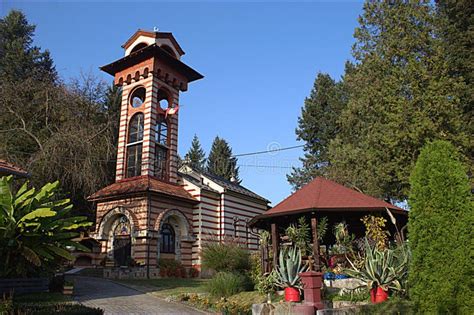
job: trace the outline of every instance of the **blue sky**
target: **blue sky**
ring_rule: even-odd
[[[156,26],[162,31],[171,31],[187,54],[181,59],[206,77],[189,85],[189,90],[180,96],[179,153],[184,156],[194,134],[198,135],[207,154],[215,135],[223,136],[231,145],[235,154],[299,145],[294,132],[304,99],[310,92],[317,72],[326,72],[338,80],[343,73],[345,61],[350,58],[350,50],[354,40],[352,36],[362,9],[362,2],[274,2],[262,1],[258,3],[221,1],[205,2],[134,2],[121,2],[22,1],[0,0],[0,15],[4,16],[12,8],[21,9],[32,23],[37,25],[35,44],[50,50],[58,71],[65,80],[78,76],[82,72],[90,72],[111,83],[112,78],[97,68],[123,56],[121,45],[139,28],[152,30]],[[290,167],[300,165],[298,158],[303,154],[301,148],[280,152],[239,158],[241,183],[276,204],[292,192],[286,178]]]

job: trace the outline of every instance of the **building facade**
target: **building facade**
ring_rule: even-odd
[[[126,52],[124,57],[100,68],[114,77],[114,83],[122,88],[122,95],[115,182],[90,196],[89,200],[96,203],[96,219],[95,232],[91,235],[101,247],[92,258],[91,264],[102,263],[111,268],[119,266],[135,266],[132,277],[158,277],[158,262],[160,258],[178,260],[185,268],[200,267],[199,253],[205,239],[209,241],[222,241],[226,235],[244,239],[243,245],[256,250],[256,238],[244,227],[246,220],[267,210],[268,201],[237,184],[208,174],[202,174],[185,167],[178,172],[178,146],[179,98],[180,92],[186,91],[189,83],[204,77],[181,61],[184,52],[171,33],[138,31],[122,46]]]

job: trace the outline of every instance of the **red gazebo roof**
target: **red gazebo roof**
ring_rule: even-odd
[[[390,209],[397,213],[407,213],[407,211],[391,204],[346,187],[335,182],[322,177],[318,177],[313,180],[266,212],[261,216],[275,216],[303,212],[310,210],[318,210],[329,211],[333,210],[348,211],[371,211]]]

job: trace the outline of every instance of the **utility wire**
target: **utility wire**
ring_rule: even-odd
[[[303,147],[306,145],[295,145],[297,146],[283,147],[285,148],[272,149],[264,151],[259,151],[247,153],[245,153],[233,155],[233,157],[237,157],[246,156],[263,154],[276,152],[289,150],[297,148]]]

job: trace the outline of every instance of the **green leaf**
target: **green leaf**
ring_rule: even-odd
[[[56,215],[56,212],[51,210],[47,208],[40,208],[38,209],[33,211],[22,217],[19,221],[20,222],[36,219],[36,218],[53,217]]]
[[[20,252],[23,257],[24,257],[35,266],[40,266],[41,264],[41,260],[38,256],[34,251],[27,247],[23,246]]]
[[[50,251],[54,253],[59,256],[71,261],[75,259],[75,258],[70,252],[65,249],[55,246],[50,245],[46,248]]]
[[[13,216],[13,197],[10,188],[10,184],[12,177],[13,176],[7,176],[9,177],[4,177],[0,178],[0,206],[5,214],[6,216],[11,217]]]

